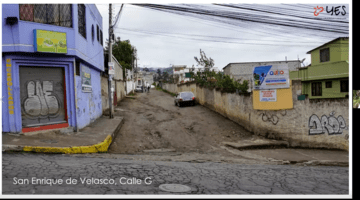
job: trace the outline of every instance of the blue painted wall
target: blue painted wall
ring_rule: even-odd
[[[100,71],[94,69],[89,66],[90,65],[80,64],[90,68],[91,72],[91,80],[92,92],[82,92],[81,76],[76,76],[76,95],[77,107],[76,111],[77,121],[77,126],[79,129],[83,128],[91,123],[96,119],[102,115],[102,109],[101,88]]]
[[[36,55],[6,55],[2,57],[2,95],[3,99],[2,112],[2,132],[21,132],[22,126],[21,112],[20,91],[19,68],[20,65],[25,66],[33,66],[56,67],[63,67],[65,74],[66,93],[67,111],[69,127],[70,126],[76,127],[75,103],[74,76],[74,66],[75,58],[67,57],[69,58],[59,57],[45,56],[41,54]],[[10,95],[13,99],[14,107],[14,112],[12,115],[10,112],[9,105],[9,101]],[[11,67],[6,67],[6,59],[10,59],[11,63]],[[11,86],[8,85],[9,79],[8,73],[10,73],[11,81]],[[7,71],[7,68],[11,68],[11,72]]]
[[[100,72],[104,70],[104,58],[103,47],[97,39],[97,34],[96,30],[97,24],[102,31],[102,18],[95,5],[85,4],[86,8],[86,40],[78,31],[78,8],[76,3],[72,5],[72,12],[73,28],[23,21],[19,19],[19,4],[2,4],[2,50],[3,54],[2,59],[2,95],[3,99],[2,110],[2,124],[3,132],[21,132],[22,127],[20,93],[19,70],[19,65],[34,66],[57,67],[63,67],[65,72],[66,95],[68,120],[69,126],[83,128],[102,115],[101,100],[101,95]],[[34,29],[38,29],[62,32],[66,32],[68,52],[67,54],[43,53],[34,52]],[[75,75],[75,61],[79,61],[91,69],[91,76],[93,89],[92,93],[84,93],[81,89],[81,77]],[[6,17],[14,17],[18,17],[18,23],[11,26],[6,24]],[[11,75],[7,74],[6,59],[11,59]],[[9,109],[9,97],[13,98],[14,108],[13,115]],[[91,35],[91,28],[94,24],[95,32],[95,36],[93,41]],[[11,88],[7,86],[7,79],[11,77],[12,84]]]
[[[103,46],[97,40],[96,30],[97,24],[102,31],[102,17],[94,4],[85,4],[86,8],[86,40],[78,31],[78,4],[72,4],[72,13],[73,27],[71,28],[52,25],[20,20],[19,13],[19,4],[2,4],[2,52],[34,52],[34,40],[33,29],[38,29],[62,32],[66,32],[67,36],[67,41],[68,51],[67,56],[75,56],[83,60],[89,64],[102,71],[104,70],[104,65],[103,58],[104,60]],[[11,26],[6,24],[6,17],[16,17],[19,19],[18,23]],[[91,36],[91,28],[94,24],[95,32],[94,42]]]

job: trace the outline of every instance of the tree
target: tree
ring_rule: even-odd
[[[198,59],[197,57],[194,57],[195,61],[198,63],[198,67],[199,65],[204,67],[205,71],[209,71],[214,65],[214,61],[211,57],[207,58],[205,52],[200,49],[200,56],[202,56]]]
[[[166,71],[162,73],[162,79],[167,82],[169,78],[169,76],[168,71],[167,73]]]
[[[122,67],[123,68],[123,72],[124,76],[125,74],[126,69],[132,70],[134,60],[137,58],[136,52],[136,48],[135,47],[131,45],[129,40],[121,41],[119,36],[117,38],[112,46],[112,53],[114,57],[115,57]],[[106,52],[107,50],[108,46],[107,48],[106,46]]]
[[[146,66],[144,69],[144,71],[149,72],[149,70]]]

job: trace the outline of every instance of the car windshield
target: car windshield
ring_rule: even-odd
[[[184,93],[181,93],[181,97],[184,98],[191,98],[195,95],[192,94],[194,93],[188,92]]]

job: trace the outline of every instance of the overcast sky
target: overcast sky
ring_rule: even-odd
[[[302,29],[299,29],[225,19],[207,16],[187,16],[164,12],[127,4],[124,5],[120,19],[116,25],[115,32],[115,36],[121,38],[121,40],[129,40],[137,49],[139,59],[138,62],[138,67],[158,67],[163,68],[172,65],[186,65],[189,67],[196,64],[194,56],[200,57],[199,49],[201,49],[216,62],[214,67],[221,69],[229,63],[236,62],[252,62],[273,61],[305,59],[304,64],[310,64],[310,55],[305,53],[310,50],[340,36],[349,36],[344,34],[326,32]],[[332,16],[328,13],[324,12],[320,13],[322,17],[331,20],[338,20],[349,21],[349,1],[345,4],[328,4],[324,3],[316,4],[289,5],[279,4],[263,5],[265,4],[253,5],[238,4],[240,5],[249,6],[266,10],[277,11],[287,13],[297,13],[291,10],[293,9],[303,17],[314,17],[314,7],[318,5],[323,7],[340,6],[346,5],[346,15]],[[108,36],[108,28],[109,4],[95,4],[103,17],[103,27],[104,41]],[[217,6],[209,4],[201,4],[198,8],[219,9],[226,12],[230,11],[254,14],[258,14],[253,11],[247,11]],[[114,19],[120,9],[121,4],[113,4]],[[279,17],[279,15],[267,14],[270,17]],[[193,4],[188,6],[195,9],[197,4]],[[304,27],[312,25],[304,23]]]

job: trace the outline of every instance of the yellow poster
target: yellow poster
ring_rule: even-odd
[[[66,33],[62,32],[49,31],[45,30],[40,30],[36,29],[34,30],[35,42],[34,40],[35,46],[35,51],[40,52],[65,53],[67,53],[67,46]]]

